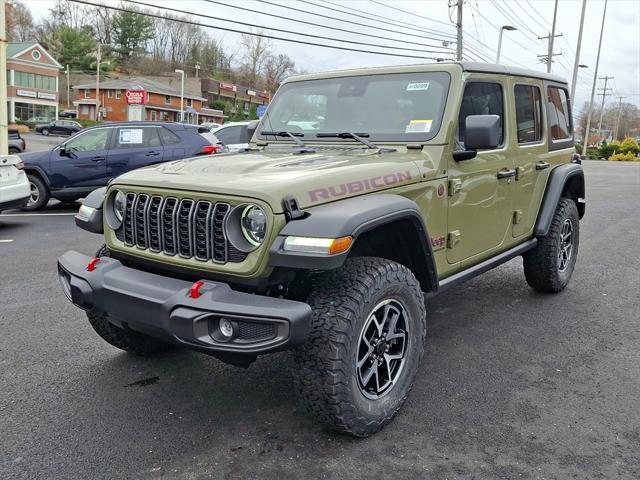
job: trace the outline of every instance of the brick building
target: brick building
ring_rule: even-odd
[[[159,82],[145,78],[137,78],[133,77],[107,80],[100,82],[100,119],[110,121],[145,120],[156,120],[179,121],[181,109],[180,101],[181,97],[180,88],[176,89]],[[198,124],[204,122],[212,122],[223,123],[223,111],[206,108],[206,98],[184,91],[184,120],[188,123]],[[96,82],[72,86],[77,98],[73,102],[78,112],[78,118],[95,119],[97,101],[96,96]]]
[[[8,118],[9,122],[21,121],[44,122],[55,120],[58,114],[58,77],[59,71],[62,67],[38,42],[11,42],[7,44],[7,86]]]
[[[202,96],[206,98],[209,103],[218,100],[229,102],[247,116],[252,105],[265,105],[269,103],[270,97],[268,92],[216,80],[212,79],[201,79],[201,86]]]

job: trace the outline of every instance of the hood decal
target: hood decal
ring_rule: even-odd
[[[410,170],[387,174],[341,184],[329,186],[324,188],[319,188],[307,191],[311,202],[317,202],[323,200],[330,200],[357,193],[387,188],[395,184],[411,180],[412,176]]]

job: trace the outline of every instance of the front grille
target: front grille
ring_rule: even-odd
[[[231,209],[229,204],[189,199],[180,199],[155,195],[127,193],[123,223],[122,228],[115,234],[128,246],[188,259],[194,258],[202,262],[211,261],[216,263],[241,262],[246,259],[247,254],[238,250],[229,243],[224,230],[224,220]]]

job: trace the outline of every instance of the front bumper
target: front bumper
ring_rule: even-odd
[[[190,291],[193,283],[125,267],[120,261],[103,256],[91,272],[87,267],[92,258],[70,250],[58,259],[58,273],[65,295],[78,307],[105,315],[114,325],[134,330],[196,350],[213,355],[228,353],[254,355],[293,348],[306,340],[311,322],[311,309],[306,303],[234,291],[226,283],[205,281],[199,298],[191,298]],[[229,320],[234,327],[234,335],[230,338],[222,336],[218,325],[223,318]]]

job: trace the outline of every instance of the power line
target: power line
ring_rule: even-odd
[[[232,8],[268,16],[278,18],[295,22],[338,31],[375,38],[414,45],[434,47],[435,48],[446,48],[438,45],[426,45],[423,43],[397,39],[365,33],[358,32],[351,30],[328,26],[316,23],[297,19],[276,14],[224,3],[214,0],[202,0],[209,3],[216,4],[227,7]],[[418,49],[399,47],[384,47],[387,48],[400,48],[404,50],[418,51],[423,52],[423,49]],[[360,26],[360,24],[354,24]]]
[[[278,32],[303,36],[322,40],[326,40],[365,46],[398,50],[416,50],[414,49],[367,43],[353,40],[338,39],[334,37],[330,37],[276,28],[234,20],[230,20],[203,14],[201,12],[198,16],[245,26],[252,28],[272,30]],[[135,0],[123,0],[129,3],[153,8],[157,8],[155,5]],[[186,11],[169,7],[161,7],[161,10],[169,11],[177,13],[190,15],[190,13]],[[447,52],[443,52],[439,50],[423,50],[417,50],[426,53],[447,54]],[[438,47],[435,48],[444,48]]]
[[[216,25],[211,25],[184,19],[180,19],[147,12],[143,12],[142,15],[153,18],[209,28],[224,31],[288,42],[333,49],[338,50],[380,55],[398,57],[424,59],[438,60],[438,57],[430,57],[382,52],[373,51],[318,43],[275,36],[262,33],[244,31]],[[68,0],[74,3],[82,4],[99,8],[105,8],[111,10],[119,11],[141,15],[141,12],[120,7],[93,3],[83,0]],[[180,11],[188,15],[189,12]],[[166,7],[161,10],[168,10]],[[131,0],[126,1],[133,3]]]
[[[547,29],[551,26],[551,22],[550,24],[543,15],[536,9],[535,8],[529,0],[525,0],[527,4],[528,4],[532,11],[536,12],[536,13],[548,26],[543,28]]]
[[[433,19],[416,14],[412,12],[401,9],[395,6],[391,6],[382,2],[375,0],[368,0],[371,2],[388,8],[394,10],[409,14],[409,15],[427,20],[445,25],[450,27],[453,26],[449,23]]]
[[[322,5],[306,0],[296,0],[300,3],[303,3],[314,6],[318,8],[329,10],[349,15],[355,17],[373,21],[383,24],[391,25],[391,26],[404,28],[409,30],[420,31],[426,31],[426,33],[433,33],[427,31],[427,29],[404,25],[396,22],[391,22],[387,20],[379,20],[362,15],[360,13],[370,14],[348,7],[343,7],[345,10],[334,8],[337,5],[324,1],[334,6],[332,7]],[[397,33],[401,33],[404,35],[409,35],[418,36],[412,33],[405,33],[394,31]],[[382,29],[382,27],[374,26],[372,28]],[[438,31],[437,34],[444,35],[448,35]],[[422,38],[435,39],[432,37],[420,37]],[[317,15],[321,15],[314,12],[308,12]],[[438,38],[434,40],[442,40]],[[286,8],[290,8],[288,5]],[[359,12],[357,13],[351,13],[353,12]]]

